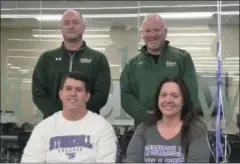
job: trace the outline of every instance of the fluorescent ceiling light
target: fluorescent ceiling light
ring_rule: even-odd
[[[228,76],[225,76],[224,74],[220,77],[224,77],[235,78],[239,78],[239,76],[233,76],[235,75],[231,76],[232,75]],[[204,75],[203,73],[202,77],[215,77],[216,79],[216,75]]]
[[[184,49],[188,51],[193,51],[191,50],[198,51],[209,51],[212,49],[209,47],[181,47],[179,48]],[[199,54],[199,56],[202,56],[204,54]],[[141,47],[138,48],[141,49]],[[206,55],[205,53],[204,55]],[[209,55],[208,53],[207,55]],[[196,56],[195,54],[194,56]]]
[[[203,46],[208,46],[212,43],[197,42],[193,43],[195,42],[189,42],[191,43],[186,42],[182,43],[184,42],[170,42],[171,45],[190,45]],[[145,45],[145,43],[141,42],[140,41],[139,45]]]
[[[209,28],[206,26],[201,26],[203,27],[199,26],[195,27],[197,26],[193,27],[195,26],[191,27],[173,27],[167,28],[168,30],[173,31],[177,30],[178,31],[188,31],[201,30],[205,30],[209,31]]]
[[[26,42],[47,42],[45,41],[52,42],[59,42],[60,41],[61,43],[61,40],[53,40],[45,39],[47,40],[41,39],[19,39],[11,38],[7,40],[9,41],[13,41]]]
[[[214,60],[210,61],[212,60],[193,60],[196,65],[196,63],[199,64],[217,64],[217,60],[213,61]],[[232,64],[239,65],[239,62],[237,61],[225,61],[221,62],[223,63],[223,68],[225,64],[228,65],[228,64]]]
[[[22,79],[21,81],[25,83],[31,83],[33,81],[30,79]],[[18,78],[10,78],[12,77],[8,78],[8,80],[18,80]]]
[[[27,42],[63,42],[61,40],[57,40],[43,39],[8,39],[8,41],[12,41]],[[111,42],[107,43],[109,44],[105,43],[97,43],[91,42],[93,43],[89,42],[86,44],[90,45],[99,46],[107,46],[111,44]]]
[[[21,82],[26,83],[32,83],[32,80],[24,80]]]
[[[224,60],[239,60],[239,57],[229,57]]]
[[[93,48],[93,49],[101,51],[104,51],[106,49],[104,48]]]
[[[8,49],[8,51],[17,52],[15,51],[19,52],[17,51],[30,52],[43,52],[44,50],[28,49]]]
[[[194,53],[190,53],[192,58],[199,57],[199,56],[203,57],[201,56],[208,57],[212,56],[212,54],[204,53],[198,54]],[[198,51],[198,53],[199,53],[199,52]]]
[[[217,64],[210,65],[202,64],[195,64],[196,67],[204,67],[202,68],[207,67],[214,67],[215,68],[216,67],[217,69]],[[236,68],[236,65],[223,65],[223,68]],[[239,68],[238,67],[238,69],[239,69]]]
[[[110,67],[121,67],[121,65],[115,64],[110,64]]]
[[[228,61],[230,60],[223,60],[222,63],[223,68],[225,64],[236,64],[236,67],[239,67],[239,60],[233,61],[235,60],[230,61],[232,60]],[[216,60],[216,62],[217,62],[217,61]]]
[[[194,57],[191,59],[196,60],[205,60],[203,61],[208,60],[212,60],[216,61],[218,59],[215,57]]]
[[[29,70],[25,69],[23,69],[19,71],[23,72],[29,72]]]
[[[23,81],[23,83],[32,83],[32,81]]]
[[[17,19],[26,18],[24,19],[31,18],[35,18],[31,15],[29,15],[25,14],[27,15],[15,14],[1,14],[1,19],[6,18]]]
[[[114,6],[110,7],[98,7],[80,8],[75,8],[73,9],[80,10],[108,10],[125,9],[130,9],[153,8],[181,8],[186,7],[190,8],[199,7],[215,7],[218,5],[214,4],[197,4],[191,5],[193,4],[183,5],[171,5],[149,6],[142,6],[140,2],[140,5],[130,6],[119,7]],[[5,9],[1,9],[1,11],[11,11],[20,10],[18,11],[25,10],[23,11],[30,10],[39,10],[39,8],[3,8]],[[72,8],[40,8],[43,10],[65,10],[70,9]],[[239,6],[239,4],[223,4],[220,6],[224,7]]]
[[[186,13],[158,13],[165,19],[176,18],[180,19],[179,18],[189,19],[187,18],[208,18],[212,17],[213,13],[208,12],[192,13],[184,12]],[[141,16],[145,16],[148,14],[146,13],[141,13],[137,14],[138,13],[134,14],[97,14],[87,15],[83,15],[84,18],[132,18]],[[38,15],[34,17],[40,21],[49,21],[51,20],[60,21],[62,17],[62,15]]]
[[[180,18],[180,19],[203,18],[211,18],[213,14],[217,13],[215,12],[178,12],[176,13],[158,13],[165,19],[171,19],[171,18],[175,19]],[[101,14],[87,15],[83,15],[84,18],[125,18],[134,17],[145,16],[149,14],[147,13],[141,13],[137,14]],[[36,19],[40,21],[51,20],[61,20],[62,15],[58,15],[54,16],[55,15],[45,16],[43,15],[42,17],[40,16],[35,17]],[[222,15],[239,15],[239,11],[231,11],[229,12],[222,12]]]
[[[20,78],[11,77],[7,78],[10,80],[15,80]],[[22,79],[22,81],[31,81],[31,79]]]
[[[200,50],[198,51],[206,50],[210,51],[211,50],[210,47],[181,47],[181,49],[192,50]]]
[[[52,35],[43,35],[33,34],[34,37],[39,38],[39,37],[42,38],[62,38],[62,35],[57,35],[59,34],[54,35],[50,34]],[[85,38],[107,38],[110,36],[108,35],[84,35]]]
[[[178,12],[174,13],[158,13],[165,19],[207,19],[212,17],[212,15],[218,13],[216,12]],[[60,21],[62,17],[62,15],[48,15],[44,14],[32,15],[11,14],[1,14],[1,18],[32,18],[36,19],[40,21]],[[137,13],[135,14],[88,14],[82,16],[85,18],[131,18],[148,15],[148,13]],[[239,15],[239,11],[228,11],[220,13],[223,15]]]
[[[15,38],[12,38],[8,39],[8,41],[12,41],[27,42],[61,42],[61,40],[55,39],[57,40],[43,39],[21,39]],[[171,42],[171,45],[189,45],[204,46],[210,46],[211,43],[203,42]],[[106,46],[111,44],[110,40],[108,44],[106,43],[102,43],[88,42],[88,45]],[[143,45],[146,43],[141,42],[137,44],[141,45]]]
[[[40,57],[36,57],[24,56],[8,56],[8,58],[21,58],[34,59],[38,59]]]
[[[175,36],[173,37],[177,36],[175,37],[181,36],[185,37],[190,36],[190,37],[199,36],[215,36],[218,34],[212,33],[170,33],[172,34],[168,34],[168,36]],[[33,34],[33,37],[40,38],[62,38],[62,35],[60,34]],[[87,34],[82,36],[85,38],[107,38],[110,36],[108,35],[102,35],[98,34],[94,35],[89,35]]]
[[[209,28],[206,26],[194,26],[196,27],[192,26],[194,27],[172,27],[168,28],[168,32],[169,30],[172,31],[170,30],[176,31],[174,30],[181,31],[185,31],[186,29],[186,31],[190,30],[188,31],[200,30],[204,30],[209,31]],[[61,30],[55,29],[33,29],[32,31],[37,33],[42,32],[61,32]],[[111,30],[108,28],[102,28],[100,29],[87,29],[84,31],[89,32],[108,32]],[[138,30],[141,31],[141,29]]]
[[[84,31],[89,32],[97,32],[95,31],[102,32],[108,32],[109,30],[109,28],[104,28],[100,29],[87,29]],[[36,32],[61,32],[61,30],[52,30],[38,29],[34,29],[31,31]]]
[[[217,58],[215,57],[194,57],[191,59],[196,60],[205,60],[203,61],[207,60],[210,60],[217,61]],[[239,57],[235,57],[229,58],[229,57],[225,59],[222,61],[228,62],[232,60],[239,62]],[[201,56],[200,54],[199,56]]]
[[[217,7],[217,5],[215,4],[197,4],[193,5],[189,4],[190,5],[170,5],[154,6],[141,6],[141,4],[139,8],[181,8],[186,7],[184,8],[188,7],[186,8],[202,7]],[[228,7],[235,6],[239,6],[239,4],[221,4],[222,7]]]
[[[22,69],[20,67],[16,67],[10,66],[9,68],[14,69],[18,69],[16,70]]]
[[[15,58],[30,59],[37,59],[40,57],[26,56],[8,56],[8,58]],[[217,59],[215,58],[211,59],[211,57],[207,57],[203,58],[199,58],[200,60],[203,59],[205,59],[201,62],[205,62],[207,60],[214,60],[216,62]],[[190,56],[212,56],[212,54],[204,54],[206,53],[199,54],[195,54],[195,53]],[[99,50],[105,50],[105,48],[94,48],[92,49]],[[192,57],[193,60],[198,60],[198,58],[196,57]],[[231,62],[230,60],[229,62]]]
[[[217,36],[217,34],[213,33],[177,33],[173,34],[169,33],[171,34],[167,34],[167,36],[184,36],[182,37],[187,36]]]
[[[196,70],[197,72],[206,73],[215,73],[216,75],[216,69],[215,68],[213,69],[207,69],[197,68]],[[225,73],[227,72],[230,73],[237,73],[237,71],[231,70],[227,71],[222,72]]]

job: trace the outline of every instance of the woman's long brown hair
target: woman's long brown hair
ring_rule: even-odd
[[[184,82],[184,81],[179,78],[175,77],[171,78],[172,77],[168,77],[161,81],[161,82],[156,92],[155,101],[155,109],[153,114],[150,114],[145,123],[147,125],[153,125],[157,123],[157,121],[161,120],[162,118],[162,112],[160,111],[158,103],[160,92],[164,83],[172,82],[176,83],[179,87],[183,98],[183,105],[181,113],[181,119],[183,122],[180,133],[181,133],[181,145],[185,151],[186,155],[188,154],[188,146],[192,139],[192,130],[194,130],[190,127],[196,123],[203,125],[201,127],[207,128],[203,121],[197,115],[195,111],[195,109],[191,100],[189,92]]]

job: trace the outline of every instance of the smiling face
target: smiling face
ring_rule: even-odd
[[[63,105],[63,110],[68,111],[75,110],[80,110],[84,108],[86,108],[86,104],[90,96],[90,94],[86,91],[85,84],[83,81],[72,79],[74,78],[66,78],[62,89],[60,89],[59,95]]]
[[[163,84],[161,89],[160,92],[158,100],[158,105],[163,117],[169,117],[179,115],[180,117],[182,109],[183,105],[183,96],[179,87],[177,83],[173,82],[165,82],[167,83]]]
[[[142,36],[145,43],[149,51],[157,51],[163,47],[165,43],[166,35],[167,31],[165,27],[164,23],[161,17],[156,15],[154,15],[145,19],[143,23],[142,30]]]

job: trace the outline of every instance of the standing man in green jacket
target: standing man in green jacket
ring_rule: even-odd
[[[87,104],[87,109],[91,111],[99,114],[100,110],[107,102],[110,88],[111,81],[110,68],[107,60],[105,55],[99,52],[88,47],[86,43],[83,39],[83,34],[85,30],[85,24],[82,15],[78,12],[74,10],[68,10],[63,14],[60,27],[63,38],[62,45],[58,48],[43,53],[38,60],[33,73],[32,80],[32,91],[33,101],[37,107],[41,110],[45,118],[62,109],[62,105],[58,95],[59,88],[60,86],[60,82],[66,73],[74,71],[78,71],[83,73],[89,77],[92,90],[90,92],[91,96]]]
[[[121,104],[126,113],[128,113],[135,121],[136,126],[143,121],[144,121],[148,114],[154,110],[154,103],[155,95],[157,87],[160,83],[163,78],[169,76],[178,76],[184,79],[188,87],[189,91],[191,95],[191,99],[196,106],[200,105],[199,104],[198,93],[198,88],[197,77],[194,65],[191,57],[189,53],[185,50],[173,47],[169,45],[170,42],[166,40],[167,32],[164,21],[160,16],[156,14],[152,14],[147,16],[144,20],[142,26],[142,35],[145,45],[141,49],[139,54],[135,57],[130,60],[125,66],[123,70],[120,78],[121,94]]]

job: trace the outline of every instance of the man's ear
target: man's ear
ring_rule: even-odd
[[[167,38],[168,29],[166,27],[165,30],[165,38]]]
[[[62,32],[62,19],[59,26],[60,31]]]
[[[83,28],[83,33],[84,33],[86,29],[86,25],[84,23]]]

